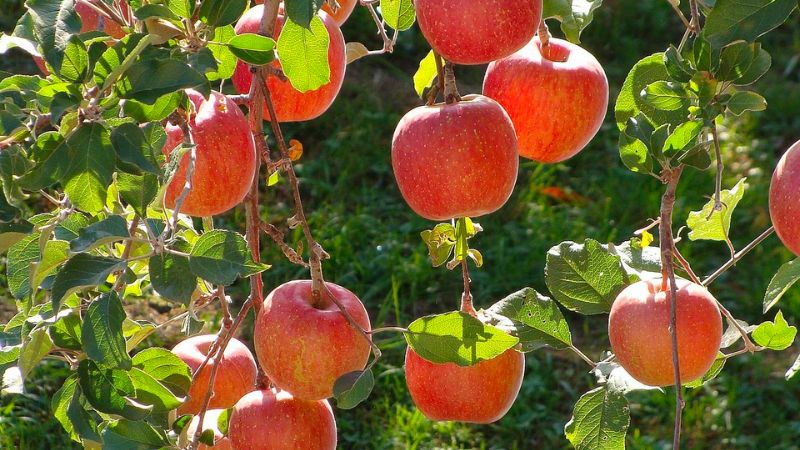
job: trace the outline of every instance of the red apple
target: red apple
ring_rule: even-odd
[[[239,340],[232,338],[228,344],[221,358],[212,358],[192,381],[187,401],[177,409],[179,414],[197,414],[201,408],[207,393],[212,368],[214,364],[219,364],[213,386],[212,393],[209,404],[209,409],[223,409],[231,407],[245,394],[255,389],[257,370],[254,358],[248,348]],[[215,335],[198,335],[185,340],[174,347],[172,352],[187,364],[194,374],[206,358],[209,350],[216,337]]]
[[[608,107],[608,82],[602,67],[592,55],[580,47],[563,40],[551,38],[546,57],[542,55],[541,44],[537,38],[516,53],[489,65],[483,84],[483,93],[500,103],[510,116],[516,130],[521,156],[541,162],[550,163],[563,161],[575,155],[587,145],[600,128]]]
[[[419,26],[424,36],[434,50],[445,59],[457,64],[483,64],[506,57],[521,48],[533,38],[540,24],[542,12],[542,0],[416,0],[415,5]]]
[[[653,279],[635,283],[625,288],[617,297],[612,306],[609,319],[609,336],[612,349],[623,368],[636,380],[650,386],[674,386],[674,374],[672,354],[672,342],[669,328],[670,318],[670,291],[662,289],[662,279]],[[703,376],[716,359],[720,346],[722,334],[722,319],[715,299],[704,287],[678,278],[677,283],[677,331],[680,374],[682,383],[693,381]]]
[[[102,31],[114,38],[121,39],[127,34],[118,23],[98,13],[93,7],[89,6],[89,3],[95,3],[102,0],[96,0],[92,1],[86,0],[77,0],[75,4],[75,10],[81,18],[82,22],[82,26],[80,32],[83,33],[90,31]],[[119,4],[123,14],[126,18],[130,15],[127,3],[123,1]]]
[[[225,436],[219,429],[218,422],[221,415],[226,410],[222,409],[211,409],[206,411],[204,417],[202,431],[210,429],[214,431],[214,446],[209,446],[203,443],[199,443],[198,450],[233,450],[229,437]],[[197,429],[199,421],[199,415],[195,415],[189,425],[184,429],[179,438],[179,443],[180,448],[186,448],[193,438]]]
[[[430,220],[439,221],[459,217],[476,217],[496,211],[505,204],[512,192],[516,181],[519,161],[517,141],[511,120],[499,104],[484,96],[470,94],[457,103],[418,107],[404,116],[395,130],[392,146],[392,166],[401,193],[408,204],[419,215]]]
[[[520,389],[524,373],[525,360],[523,354],[514,349],[510,349],[495,358],[464,367],[451,363],[440,364],[431,362],[418,355],[412,348],[408,347],[406,352],[405,367],[406,378],[409,391],[416,406],[429,419],[439,421],[454,421],[487,424],[501,419],[511,407]]]
[[[246,118],[237,105],[222,94],[213,91],[207,101],[195,90],[186,90],[187,94],[194,106],[196,114],[192,118],[190,123],[196,156],[195,166],[192,179],[192,187],[183,204],[180,212],[193,216],[212,216],[226,212],[241,202],[251,187],[255,174],[257,159],[254,141]],[[178,171],[166,191],[165,200],[167,207],[174,208],[178,197],[184,189],[186,173],[189,163],[190,155],[188,151],[182,158]],[[178,126],[170,123],[166,126],[167,141],[162,150],[167,157],[175,147],[184,141],[183,130]]]
[[[257,358],[263,370],[275,386],[305,400],[318,400],[331,397],[334,383],[341,376],[349,372],[364,369],[370,354],[370,345],[357,330],[350,326],[345,317],[323,289],[319,304],[314,303],[312,297],[312,281],[300,280],[286,283],[278,287],[268,295],[257,318],[254,330],[254,342]],[[365,330],[370,330],[370,322],[367,312],[359,299],[350,291],[333,283],[326,283],[329,290],[343,305],[357,323]]]
[[[343,83],[346,65],[346,55],[344,38],[336,22],[322,10],[319,14],[329,34],[330,40],[328,51],[328,60],[330,68],[330,81],[316,90],[302,93],[297,90],[287,81],[283,81],[273,76],[268,77],[267,82],[275,108],[278,121],[285,122],[307,121],[318,117],[328,109],[336,97]],[[235,27],[236,34],[258,32],[262,15],[263,5],[257,5],[249,10],[240,18]],[[235,88],[241,93],[249,92],[252,76],[247,64],[239,60],[232,79]],[[275,36],[279,36],[285,17],[279,13],[275,29]],[[265,121],[270,119],[270,115],[265,105],[264,112]],[[274,67],[279,68],[281,63],[277,60],[272,63]]]
[[[773,174],[770,188],[769,203],[771,220],[779,237],[786,247],[800,257],[800,140],[790,147],[780,160]]]
[[[321,9],[330,15],[337,23],[341,27],[346,21],[354,10],[359,1],[360,0],[337,0],[339,7],[335,13],[333,13],[327,1],[323,4]],[[263,0],[255,0],[255,4],[263,4]]]
[[[249,393],[240,399],[233,408],[229,428],[229,435],[235,450],[336,450],[337,434],[336,425],[331,407],[326,400],[310,401],[297,398],[285,391],[261,390]]]

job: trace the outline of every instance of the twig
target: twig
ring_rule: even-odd
[[[219,301],[223,316],[222,321],[222,325],[225,330],[230,327],[232,323],[232,318],[229,309],[228,300],[225,293],[225,286],[221,284],[217,288],[216,297]]]
[[[382,21],[375,10],[374,3],[376,2],[361,0],[360,3],[367,8],[378,29],[378,34],[380,35],[383,42],[383,49],[369,52],[370,55],[374,55],[386,53],[392,53],[395,41],[396,41],[397,33],[396,31],[393,38],[389,38]]]
[[[767,238],[774,232],[774,227],[772,226],[764,231],[749,244],[737,253],[728,261],[713,273],[703,280],[702,285],[706,287],[734,265],[752,250]]]
[[[374,355],[374,361],[377,361],[381,356],[381,351],[377,345],[372,340],[369,332],[362,328],[355,320],[338,298],[331,292],[326,283],[322,285],[325,293],[329,298],[340,310],[351,327],[357,330],[368,343]]]
[[[681,10],[680,9],[678,3],[677,3],[672,0],[667,0],[670,5],[679,17],[682,22],[687,29],[691,29],[692,25]]]
[[[389,332],[395,332],[406,333],[410,331],[406,328],[400,327],[387,326],[387,327],[374,328],[374,329],[366,331],[368,334],[372,335],[380,333]]]
[[[130,237],[126,242],[122,253],[120,259],[125,260],[129,258],[132,246],[134,242],[133,238],[139,223],[139,216],[135,215],[129,227],[128,233]],[[125,283],[124,282],[124,276],[120,276],[124,273],[124,269],[117,272],[117,279],[113,288],[115,291],[120,292]]]
[[[596,363],[587,356],[580,350],[576,347],[570,343],[569,348],[576,354],[593,369],[597,367],[597,363]]]
[[[262,229],[278,246],[282,251],[285,257],[292,263],[308,268],[309,264],[290,246],[285,241],[283,232],[273,225],[269,223],[262,223]]]

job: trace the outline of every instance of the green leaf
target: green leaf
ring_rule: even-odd
[[[324,0],[285,0],[285,6],[286,14],[292,21],[305,28],[309,28],[312,19],[323,4]]]
[[[207,73],[207,78],[211,81],[229,79],[234,73],[237,63],[237,58],[226,45],[236,34],[232,25],[225,25],[227,26],[215,28],[213,39],[208,45],[209,48],[217,61],[217,68],[216,72]]]
[[[672,80],[685,83],[690,81],[695,70],[683,59],[674,45],[670,45],[664,54],[664,59],[665,67]]]
[[[73,82],[80,82],[86,78],[88,73],[89,56],[85,44],[76,36],[72,36],[69,40],[66,47],[60,70],[57,71],[61,78]]]
[[[196,242],[190,254],[189,263],[191,271],[196,275],[214,284],[230,285],[239,277],[246,277],[266,270],[270,266],[254,262],[244,237],[234,232],[219,230],[215,230],[203,234]]]
[[[620,157],[624,165],[631,171],[641,173],[651,173],[653,170],[653,159],[646,144],[637,138],[627,135],[624,131],[619,134],[619,145]]]
[[[41,252],[39,242],[41,234],[37,232],[26,237],[10,247],[8,252],[7,271],[7,279],[9,290],[14,297],[20,299],[27,296],[32,292],[30,280],[31,274],[31,263],[38,261],[41,257]]]
[[[124,163],[134,166],[137,170],[132,173],[139,175],[142,171],[160,175],[160,169],[156,157],[161,151],[166,141],[166,134],[162,126],[156,123],[149,123],[143,128],[133,123],[124,123],[115,128],[111,134],[111,141],[118,159]]]
[[[180,18],[187,18],[191,17],[194,11],[195,3],[193,0],[164,0],[164,2],[169,9],[171,11]]]
[[[425,230],[421,232],[421,237],[427,247],[433,266],[438,267],[445,263],[450,257],[455,247],[456,243],[455,229],[451,223],[439,223],[431,230]]]
[[[715,200],[713,198],[699,211],[690,212],[686,222],[690,230],[688,236],[692,241],[699,240],[725,241],[729,233],[732,215],[739,202],[742,198],[747,187],[746,178],[742,178],[731,190],[722,190],[720,193],[720,199],[723,204],[721,211],[714,211]]]
[[[659,81],[670,81],[671,78],[665,66],[663,53],[656,53],[645,58],[636,63],[627,76],[622,87],[615,106],[615,116],[618,128],[623,131],[629,118],[635,117],[641,112],[653,125],[659,125],[667,123],[675,126],[686,121],[688,102],[682,105],[678,109],[667,111],[657,109],[648,104],[640,94],[648,86]]]
[[[104,366],[128,370],[132,365],[130,356],[128,355],[122,329],[122,325],[126,315],[121,302],[116,292],[112,291],[95,300],[90,304],[84,319],[81,334],[84,350],[89,358]]]
[[[747,111],[761,111],[765,110],[767,106],[766,99],[756,92],[746,91],[741,91],[734,93],[727,103],[728,110],[734,115],[739,116]]]
[[[755,55],[749,67],[743,71],[739,77],[734,80],[734,84],[743,86],[754,83],[767,73],[772,64],[772,59],[769,53],[763,49],[759,43],[753,44],[752,45],[755,49]]]
[[[139,122],[157,122],[166,118],[176,110],[181,100],[181,92],[173,92],[157,98],[154,103],[148,104],[129,99],[123,104],[123,112],[127,115]],[[227,78],[234,73],[232,69]],[[235,65],[235,57],[234,59],[234,67]]]
[[[703,120],[694,120],[683,123],[676,127],[667,139],[663,146],[663,154],[667,157],[671,157],[691,149],[697,145],[697,138],[703,128]]]
[[[642,247],[640,241],[636,240],[630,240],[618,245],[609,244],[609,247],[613,248],[613,253],[619,256],[623,267],[632,282],[646,278],[650,278],[649,274],[661,274],[661,258],[660,249],[656,247]]]
[[[52,350],[53,344],[46,328],[37,328],[27,336],[23,337],[20,352],[18,365],[21,375],[22,380],[24,381],[36,365]]]
[[[167,253],[161,253],[161,254],[151,257],[149,261],[149,268],[150,280],[154,290],[161,296],[169,300],[180,302],[188,305],[194,292],[197,287],[197,279],[193,276],[188,276],[191,272],[189,259],[181,256]]]
[[[690,96],[689,92],[685,90],[681,84],[667,81],[658,81],[647,86],[642,93],[642,95],[646,103],[657,110],[666,111],[675,111],[684,107],[690,100]]]
[[[99,441],[100,437],[96,432],[97,425],[93,418],[88,414],[81,404],[80,400],[81,394],[77,375],[72,375],[66,380],[62,386],[53,397],[51,404],[53,415],[67,432],[74,441],[81,442],[81,438],[92,440]]]
[[[579,399],[575,406],[572,418],[565,427],[565,435],[576,450],[621,450],[625,448],[625,436],[630,423],[630,413],[627,400],[621,393],[603,386],[588,392]]]
[[[134,385],[127,371],[116,369],[102,369],[94,362],[88,359],[81,361],[78,368],[79,384],[86,398],[91,405],[100,412],[119,415],[132,420],[138,420],[148,415],[150,410],[141,407],[135,406],[129,402],[129,398],[133,398],[136,393]]]
[[[417,319],[408,326],[408,332],[404,333],[408,343],[422,358],[435,363],[454,363],[460,366],[469,366],[498,356],[519,343],[519,339],[493,326],[484,324],[476,318],[466,313],[460,312],[453,312],[444,314],[427,316]]]
[[[595,240],[587,239],[583,244],[567,241],[551,248],[547,254],[545,270],[545,282],[556,300],[568,309],[586,315],[605,313],[609,311],[616,296],[629,282],[619,256],[610,253],[608,249]]]
[[[65,56],[71,37],[79,32],[81,27],[81,21],[75,9],[75,0],[27,0],[25,5],[28,9],[28,14],[32,20],[33,28],[36,38],[44,52],[43,56],[50,66],[56,69],[56,75],[61,75],[61,70]]]
[[[126,340],[126,349],[128,353],[132,352],[139,344],[155,331],[155,326],[149,322],[143,321],[136,321],[126,318],[123,322],[122,328],[123,330],[123,335]]]
[[[765,313],[779,301],[789,288],[793,286],[800,278],[800,257],[782,265],[774,276],[770,282],[765,295],[763,303],[763,312]]]
[[[181,17],[173,12],[171,9],[166,6],[159,4],[148,4],[136,9],[134,15],[136,18],[143,21],[149,18],[162,18],[171,20],[180,21]]]
[[[158,430],[146,422],[121,419],[110,423],[108,427],[104,429],[102,436],[103,442],[103,447],[118,450],[136,450],[159,449],[169,445],[169,441],[162,431]]]
[[[555,302],[531,288],[525,288],[517,292],[513,293],[491,306],[485,313],[492,319],[499,318],[497,326],[502,329],[519,338],[523,351],[528,352],[547,346],[557,349],[564,349],[572,346],[571,334],[567,323]]]
[[[57,320],[49,329],[50,336],[55,346],[62,348],[73,350],[82,350],[81,333],[82,324],[81,319],[77,313],[70,313]]]
[[[193,88],[203,92],[209,90],[208,82],[206,78],[187,64],[174,59],[144,59],[135,63],[126,71],[124,77],[114,85],[121,97],[135,100],[148,104],[152,104],[157,101],[159,97],[182,89]]]
[[[205,23],[211,26],[217,27],[235,23],[244,12],[248,4],[247,0],[203,0],[200,7],[199,14],[200,19]]]
[[[69,259],[70,253],[70,243],[60,240],[52,240],[46,242],[42,254],[41,260],[37,263],[31,266],[32,273],[31,280],[31,289],[37,289],[47,277],[51,275],[60,265]]]
[[[387,25],[396,30],[401,31],[409,29],[414,23],[416,19],[416,13],[412,0],[381,0],[380,5],[382,16]]]
[[[53,311],[58,311],[62,298],[83,287],[96,286],[103,284],[111,273],[126,268],[126,262],[118,259],[97,256],[86,253],[79,253],[71,258],[57,274],[52,289]]]
[[[109,130],[99,123],[85,123],[73,134],[67,139],[68,153],[70,164],[65,177],[66,181],[64,188],[73,204],[78,208],[93,214],[99,213],[105,205],[106,191],[112,180],[112,176],[115,164],[114,151],[111,145]]]
[[[122,199],[132,207],[136,213],[143,217],[146,216],[146,212],[147,206],[156,198],[158,191],[158,178],[154,175],[150,174],[146,174],[139,176],[122,173],[117,173],[117,188]]]
[[[789,326],[783,316],[782,312],[779,310],[773,322],[765,322],[759,325],[752,333],[752,338],[757,345],[774,350],[783,350],[791,346],[797,333],[797,328],[794,326]]]
[[[352,409],[368,398],[374,386],[374,377],[370,368],[363,371],[356,371],[347,373],[338,378],[333,387],[334,398],[336,399],[336,407],[342,409]]]
[[[781,25],[797,7],[797,0],[717,0],[713,8],[708,15],[704,25],[703,34],[715,48],[720,48],[735,40],[743,40],[752,42],[760,36]]]
[[[167,412],[176,408],[182,404],[185,399],[179,398],[152,376],[138,368],[134,368],[128,371],[136,391],[135,399],[138,403],[151,406],[154,412]]]
[[[423,98],[424,92],[428,89],[432,87],[438,73],[434,52],[431,50],[420,62],[417,70],[413,77],[415,91],[420,98]]]
[[[580,34],[592,21],[594,11],[601,6],[603,0],[544,0],[542,18],[556,18],[560,23],[561,30],[569,41],[573,43],[580,43]]]
[[[305,92],[315,90],[330,82],[330,69],[328,61],[328,53],[330,38],[327,30],[320,17],[316,16],[311,20],[310,28],[305,28],[288,18],[286,19],[277,42],[280,61],[282,69],[294,88],[300,92]]]
[[[265,36],[251,33],[244,33],[231,38],[228,42],[228,49],[237,57],[248,64],[257,65],[264,65],[273,61],[274,57],[274,51],[276,44],[274,40]]]
[[[135,355],[132,360],[133,366],[145,372],[161,383],[166,386],[174,393],[179,396],[185,396],[189,391],[191,384],[192,374],[190,368],[179,358],[171,352],[163,348],[154,347],[143,350]]]
[[[98,246],[107,244],[111,242],[128,238],[129,234],[126,221],[123,217],[115,215],[90,225],[82,230],[78,238],[70,242],[69,246],[72,252],[82,252]]]
[[[701,377],[688,383],[684,383],[683,386],[689,388],[698,388],[704,385],[709,381],[717,377],[724,367],[726,360],[725,355],[719,352],[712,365],[706,373]]]

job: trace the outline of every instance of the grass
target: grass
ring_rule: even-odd
[[[333,259],[326,264],[326,278],[359,293],[376,325],[405,324],[421,315],[456,309],[462,284],[458,273],[431,268],[418,232],[433,226],[413,214],[400,197],[391,172],[389,149],[394,128],[402,114],[418,104],[409,78],[426,49],[417,32],[403,34],[395,54],[364,59],[348,67],[348,79],[332,109],[317,122],[286,125],[286,136],[301,139],[306,150],[297,168],[312,228]],[[616,145],[618,135],[610,114],[599,134],[581,154],[566,163],[546,166],[524,161],[513,197],[499,213],[478,219],[485,229],[473,243],[485,255],[486,267],[472,271],[476,304],[485,306],[527,285],[546,293],[543,274],[546,250],[564,240],[624,241],[657,214],[662,186],[655,180],[628,172],[619,161]],[[378,365],[376,387],[368,402],[351,411],[336,410],[341,449],[551,449],[570,448],[562,433],[576,399],[596,383],[584,364],[571,354],[540,351],[527,355],[526,378],[518,400],[503,421],[487,426],[429,422],[415,409],[406,391],[402,369],[404,342],[396,335],[379,341],[386,356]],[[745,356],[730,362],[720,377],[698,390],[688,392],[683,431],[685,448],[711,449],[797,449],[800,435],[798,380],[784,382],[783,375],[798,352],[796,347],[785,352]],[[771,104],[768,110],[726,125],[724,155],[729,164],[723,184],[730,188],[740,176],[747,176],[751,186],[735,214],[731,236],[739,249],[768,226],[767,185],[778,155],[800,136],[800,73],[792,65],[800,51],[800,28],[784,25],[764,43],[774,60],[774,70],[757,87]],[[629,68],[639,59],[680,39],[680,26],[666,2],[622,1],[606,1],[582,39],[607,70],[613,100]],[[48,401],[69,371],[50,363],[35,372],[26,396],[0,398],[0,445],[4,448],[66,448],[67,439],[48,415]],[[711,290],[738,317],[752,323],[773,318],[761,315],[761,298],[772,275],[790,256],[773,237],[715,283]],[[628,442],[632,449],[666,449],[671,447],[673,396],[670,390],[630,394],[632,418]],[[686,171],[676,208],[676,225],[702,206],[713,189],[713,173]],[[567,314],[577,345],[597,360],[608,347],[605,316],[588,318]],[[729,257],[724,243],[690,243],[684,234],[681,250],[700,274],[709,274]],[[262,215],[278,225],[291,214],[286,182],[265,191]],[[265,245],[264,260],[275,265],[264,277],[267,288],[308,274],[284,262],[272,246]],[[377,44],[367,12],[358,10],[343,30],[348,39]],[[458,69],[462,94],[480,90],[482,68]],[[800,317],[800,292],[796,288],[778,305],[792,324]],[[243,227],[243,210],[219,219],[228,226]],[[547,194],[553,187],[574,195],[566,202]],[[235,298],[244,298],[246,285],[231,290]],[[0,63],[19,67],[23,58]]]

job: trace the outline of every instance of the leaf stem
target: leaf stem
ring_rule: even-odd
[[[701,284],[707,286],[717,279],[721,275],[733,266],[746,255],[772,234],[774,231],[774,226],[771,226],[757,237],[749,244],[741,250],[732,256],[733,257],[713,273],[703,280]]]

